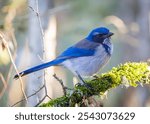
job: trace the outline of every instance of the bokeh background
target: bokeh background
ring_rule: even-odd
[[[82,39],[94,28],[102,26],[106,26],[115,34],[112,38],[112,42],[114,45],[114,51],[110,62],[98,73],[107,72],[114,66],[129,61],[147,61],[150,57],[150,0],[28,0],[0,0],[0,32],[4,37],[10,49],[13,59],[14,60],[18,70],[21,71],[34,65],[36,65],[53,59],[66,48]],[[14,80],[13,77],[16,73],[13,66],[7,50],[0,40],[0,106],[10,106],[22,99],[23,99],[20,83],[18,80]],[[150,86],[140,86],[136,88],[124,88],[120,87],[110,90],[107,95],[107,99],[105,98],[101,100],[105,106],[150,106]],[[61,67],[52,67],[46,70],[45,75],[46,85],[48,94],[52,99],[63,95],[62,89],[58,81],[53,76],[54,72],[68,87],[74,87],[72,82],[76,82],[72,74],[68,70]],[[24,89],[27,95],[30,95],[38,90],[43,84],[43,71],[40,71],[33,74],[23,77]],[[45,92],[44,89],[28,99],[28,104],[25,102],[21,102],[16,106],[33,106],[39,102]],[[47,97],[45,101],[49,100]],[[43,35],[41,32],[43,29]],[[38,12],[38,16],[36,12]]]

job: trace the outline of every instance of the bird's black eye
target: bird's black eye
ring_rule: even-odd
[[[97,33],[96,35],[96,32],[93,36],[93,37],[98,38],[103,38],[104,34]]]
[[[98,34],[99,37],[103,37],[105,35],[103,34]]]
[[[99,37],[99,38],[104,36],[106,34],[102,34],[98,32],[94,32],[93,35],[93,37]]]

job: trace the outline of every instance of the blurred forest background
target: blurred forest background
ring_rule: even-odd
[[[109,70],[114,66],[129,61],[146,61],[150,56],[150,0],[27,0],[0,0],[0,32],[7,43],[18,70],[21,71],[30,67],[53,59],[66,48],[82,39],[95,27],[106,26],[116,34],[111,38],[114,45],[114,51],[111,60],[99,73],[105,72]],[[1,37],[0,42],[0,106],[10,106],[24,98],[19,80],[14,80],[13,77],[16,73],[11,61],[8,50],[3,43]],[[108,92],[107,99],[102,100],[105,106],[150,106],[150,86],[140,86],[137,88],[126,88],[118,87],[117,89],[113,89]],[[73,82],[75,82],[72,74],[68,70],[61,67],[52,67],[45,70],[45,85],[47,88],[47,93],[52,99],[63,95],[63,92],[59,82],[53,77],[54,72],[68,87],[73,87]],[[25,92],[27,96],[28,96],[34,93],[43,86],[43,71],[40,71],[22,78]],[[35,106],[44,97],[46,102],[49,98],[44,96],[45,91],[44,87],[41,91],[28,99],[28,104],[25,102],[21,102],[16,106]]]

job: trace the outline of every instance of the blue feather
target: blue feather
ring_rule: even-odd
[[[57,65],[64,61],[66,59],[55,59],[55,60],[42,64],[31,68],[24,71],[20,72],[18,76],[18,74],[17,74],[13,77],[16,79],[18,79],[18,78],[20,74],[20,76],[23,76],[37,71],[51,66]]]
[[[93,48],[93,50],[91,49],[79,48],[75,47],[71,47],[69,48],[63,52],[59,57],[58,55],[59,60],[61,58],[65,59],[64,58],[66,59],[71,58],[81,57],[86,56],[90,56],[94,55],[95,51]]]

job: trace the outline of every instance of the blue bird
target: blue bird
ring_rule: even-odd
[[[63,66],[69,69],[73,74],[77,76],[82,80],[81,76],[91,76],[97,72],[100,71],[98,70],[107,63],[111,56],[113,51],[113,46],[111,42],[110,41],[110,37],[114,34],[108,30],[110,29],[108,29],[104,27],[100,27],[93,30],[89,33],[87,37],[75,44],[67,49],[55,59],[49,62],[41,64],[26,70],[19,73],[19,75],[16,74],[14,77],[16,80],[19,76],[24,76],[31,73],[38,71],[42,69],[47,68],[51,66],[55,66],[60,65],[58,66]]]

